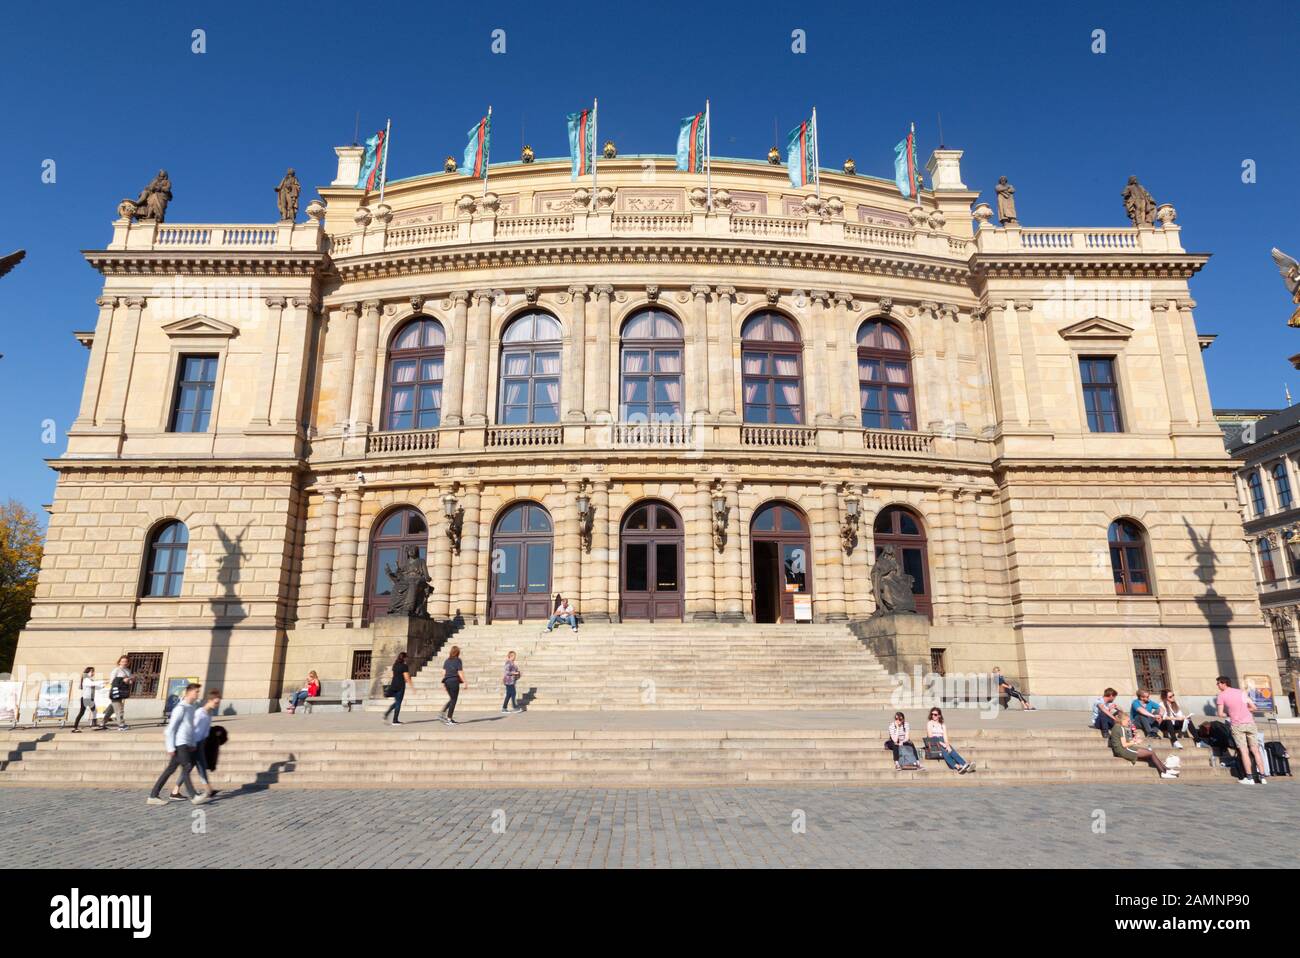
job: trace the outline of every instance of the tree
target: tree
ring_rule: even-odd
[[[0,506],[0,673],[11,672],[19,633],[29,618],[43,552],[43,531],[38,516],[13,499]]]

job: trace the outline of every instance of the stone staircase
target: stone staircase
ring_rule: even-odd
[[[979,764],[977,773],[961,776],[937,762],[926,762],[924,772],[896,772],[877,731],[852,729],[568,729],[534,730],[510,724],[524,720],[508,718],[447,728],[427,721],[411,727],[339,732],[312,730],[288,716],[283,731],[233,731],[213,778],[215,787],[228,790],[240,787],[349,788],[720,786],[761,785],[804,786],[893,784],[965,787],[1018,784],[1147,782],[1164,785],[1228,783],[1229,772],[1212,764],[1209,749],[1184,748],[1181,782],[1163,782],[1148,766],[1133,766],[1110,755],[1098,735],[1083,729],[977,728],[952,735],[964,757]],[[0,786],[124,787],[146,789],[164,764],[158,727],[121,732],[0,732],[0,754],[10,756],[0,775]],[[1300,729],[1290,726],[1282,735],[1294,755],[1300,745]],[[1274,778],[1268,787],[1293,787],[1294,780]]]
[[[767,625],[706,623],[640,624],[589,624],[575,633],[563,625],[547,635],[538,624],[468,626],[446,643],[438,657],[416,672],[403,704],[403,713],[438,711],[446,703],[441,664],[450,645],[459,645],[469,686],[461,692],[458,711],[500,710],[504,694],[500,681],[507,652],[514,649],[523,675],[517,692],[522,705],[557,711],[670,709],[762,710],[783,709],[888,708],[892,682],[873,654],[845,627],[834,625]],[[387,701],[372,701],[367,708],[384,711]]]

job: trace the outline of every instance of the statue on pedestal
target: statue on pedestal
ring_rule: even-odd
[[[1292,295],[1292,302],[1300,306],[1300,263],[1277,248],[1272,248],[1271,254],[1283,277],[1289,293]],[[1292,327],[1300,327],[1300,307],[1292,315],[1288,321],[1288,325]]]
[[[301,189],[293,168],[289,168],[285,175],[275,189],[277,193],[277,202],[281,222],[295,222],[298,211],[299,197]]]
[[[915,600],[912,590],[914,578],[904,572],[897,559],[894,545],[885,545],[871,570],[872,589],[876,607],[871,617],[887,614],[916,612]]]
[[[166,208],[172,197],[169,178],[166,170],[160,170],[156,176],[141,192],[136,200],[124,199],[119,206],[118,211],[120,216],[127,219],[135,219],[141,221],[152,221],[160,224],[164,222]]]
[[[1136,176],[1130,176],[1122,195],[1127,215],[1136,227],[1150,227],[1154,225],[1156,204],[1150,193],[1139,183]]]
[[[1001,176],[996,187],[998,216],[1001,226],[1018,225],[1014,198],[1015,188],[1008,181],[1007,176]]]
[[[407,545],[396,569],[390,564],[386,564],[384,571],[392,583],[392,594],[388,615],[401,615],[414,618],[429,618],[427,600],[431,590],[431,581],[425,561],[421,558],[417,546]]]

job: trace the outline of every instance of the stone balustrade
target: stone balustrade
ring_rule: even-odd
[[[266,224],[178,224],[131,221],[119,218],[114,224],[114,233],[107,249],[187,253],[192,252],[218,253],[223,252],[317,252],[325,249],[326,237],[319,222]]]
[[[1024,228],[1016,226],[996,228],[986,224],[976,231],[975,245],[979,253],[1069,253],[1074,252],[1097,253],[1183,253],[1179,227],[1170,222],[1161,227],[1067,228]]]

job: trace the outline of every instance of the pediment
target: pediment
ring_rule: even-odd
[[[167,324],[162,327],[163,332],[172,337],[217,337],[230,338],[239,335],[238,328],[228,323],[199,314]]]
[[[1092,317],[1071,325],[1059,330],[1059,334],[1066,340],[1086,341],[1101,340],[1128,340],[1134,332],[1133,328],[1118,322],[1100,317]]]

